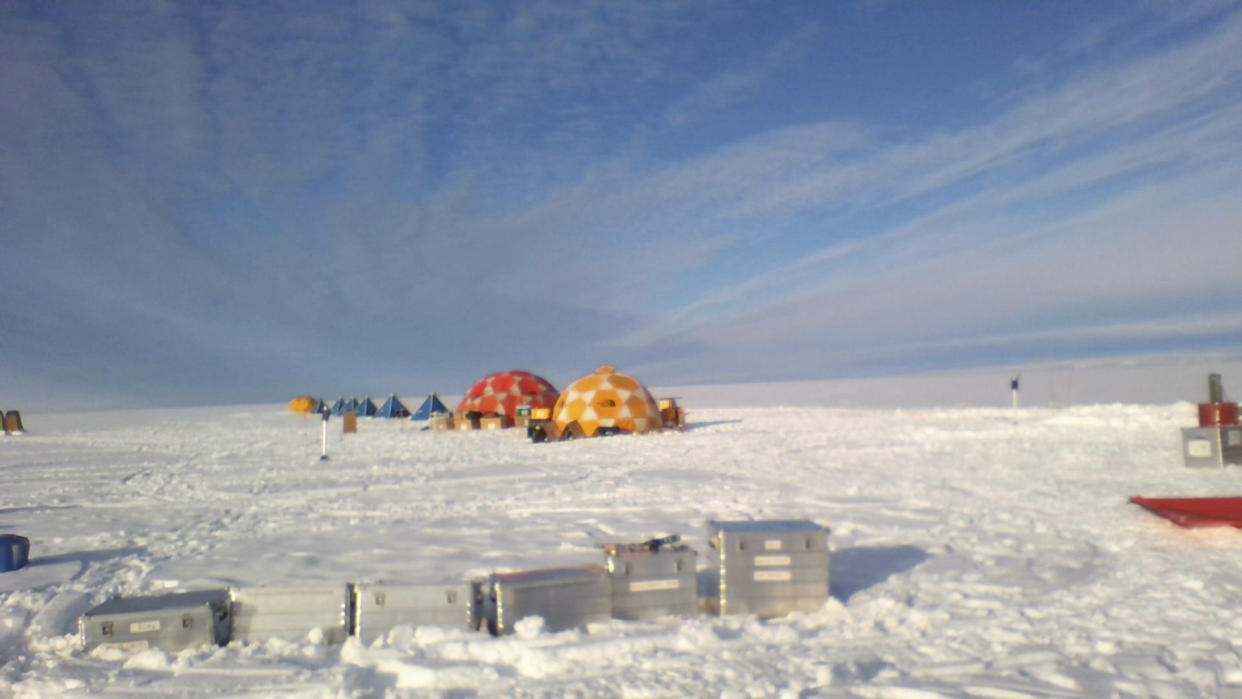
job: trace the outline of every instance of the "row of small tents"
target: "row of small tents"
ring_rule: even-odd
[[[397,418],[407,418],[415,420],[427,420],[437,413],[449,413],[449,410],[436,393],[429,394],[416,411],[410,411],[394,393],[379,407],[369,396],[360,400],[355,397],[348,399],[340,398],[330,406],[322,400],[314,397],[299,397],[290,402],[289,407],[290,411],[302,414],[323,414],[327,413],[337,416],[342,416],[350,412],[362,417]]]

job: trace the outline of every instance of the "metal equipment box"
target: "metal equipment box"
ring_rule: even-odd
[[[504,429],[510,426],[507,416],[486,416],[479,419],[479,429],[488,430]]]
[[[220,589],[168,594],[158,596],[111,599],[89,610],[79,618],[79,632],[86,651],[99,647],[114,647],[133,653],[155,647],[169,652],[206,645],[224,645],[228,643],[230,630],[229,590]]]
[[[510,573],[493,574],[488,582],[492,607],[487,613],[490,631],[497,635],[511,633],[516,622],[527,616],[537,615],[543,618],[547,631],[560,631],[611,619],[611,611],[609,578],[605,569],[599,566],[584,566],[572,568],[543,569]]]
[[[312,630],[321,629],[324,643],[343,643],[348,634],[349,608],[351,589],[350,585],[326,585],[309,587],[256,587],[231,590],[232,610],[231,640],[262,641],[273,638],[295,641],[305,640]]]
[[[674,544],[680,537],[670,537],[636,544],[608,544],[604,546],[605,563],[610,577],[612,616],[619,619],[648,620],[670,615],[693,616],[698,613],[696,559],[697,553],[686,545]]]
[[[752,613],[764,617],[780,616],[795,611],[816,611],[825,604],[829,595],[829,554],[827,548],[828,529],[808,520],[771,520],[767,521],[712,521],[708,523],[710,541],[716,552],[715,566],[719,574],[719,610],[721,614]]]
[[[1222,467],[1229,464],[1242,465],[1242,425],[1182,428],[1184,464],[1188,467]]]
[[[369,583],[354,585],[353,612],[354,635],[366,646],[395,627],[401,625],[476,628],[477,604],[474,586],[467,582],[454,583]]]
[[[444,413],[431,414],[427,421],[430,429],[438,431],[454,430],[454,421],[451,415]]]

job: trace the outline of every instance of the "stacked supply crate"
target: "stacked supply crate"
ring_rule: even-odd
[[[611,580],[612,617],[620,619],[648,620],[670,615],[693,616],[698,610],[696,587],[696,552],[684,545],[677,543],[681,538],[676,535],[635,544],[604,544],[605,563]]]
[[[111,599],[89,610],[79,618],[79,631],[84,647],[88,651],[98,647],[115,648],[133,652],[156,648],[170,652],[207,645],[226,645],[229,639],[230,611],[228,590],[205,590],[144,597]]]
[[[795,611],[816,611],[824,605],[829,595],[829,556],[827,546],[828,529],[808,520],[771,520],[767,521],[712,521],[708,523],[710,539],[716,553],[714,567],[719,575],[719,610],[721,614],[751,613],[764,617],[780,616]]]

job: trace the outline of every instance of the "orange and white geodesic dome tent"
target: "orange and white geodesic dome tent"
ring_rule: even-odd
[[[559,393],[548,381],[537,375],[525,371],[513,370],[490,374],[479,381],[469,390],[458,406],[456,414],[461,416],[474,411],[483,415],[503,415],[514,421],[519,407],[542,408],[553,408]]]
[[[558,429],[565,431],[571,423],[577,422],[586,436],[593,436],[602,428],[615,428],[623,431],[641,433],[660,429],[663,425],[658,405],[647,390],[633,377],[616,372],[612,366],[602,366],[595,373],[578,380],[565,389],[557,401],[551,416]]]

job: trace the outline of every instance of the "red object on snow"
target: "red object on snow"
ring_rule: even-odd
[[[1130,498],[1131,502],[1165,518],[1180,526],[1189,528],[1227,526],[1242,528],[1242,497],[1159,498],[1146,498],[1137,496]]]
[[[1200,403],[1198,407],[1199,415],[1199,427],[1232,426],[1238,424],[1239,414],[1237,403],[1210,403]]]
[[[485,415],[505,415],[512,421],[516,418],[517,408],[524,407],[551,409],[555,406],[559,393],[548,381],[537,375],[518,370],[489,374],[473,386],[458,405],[456,413],[460,416],[473,411]]]

